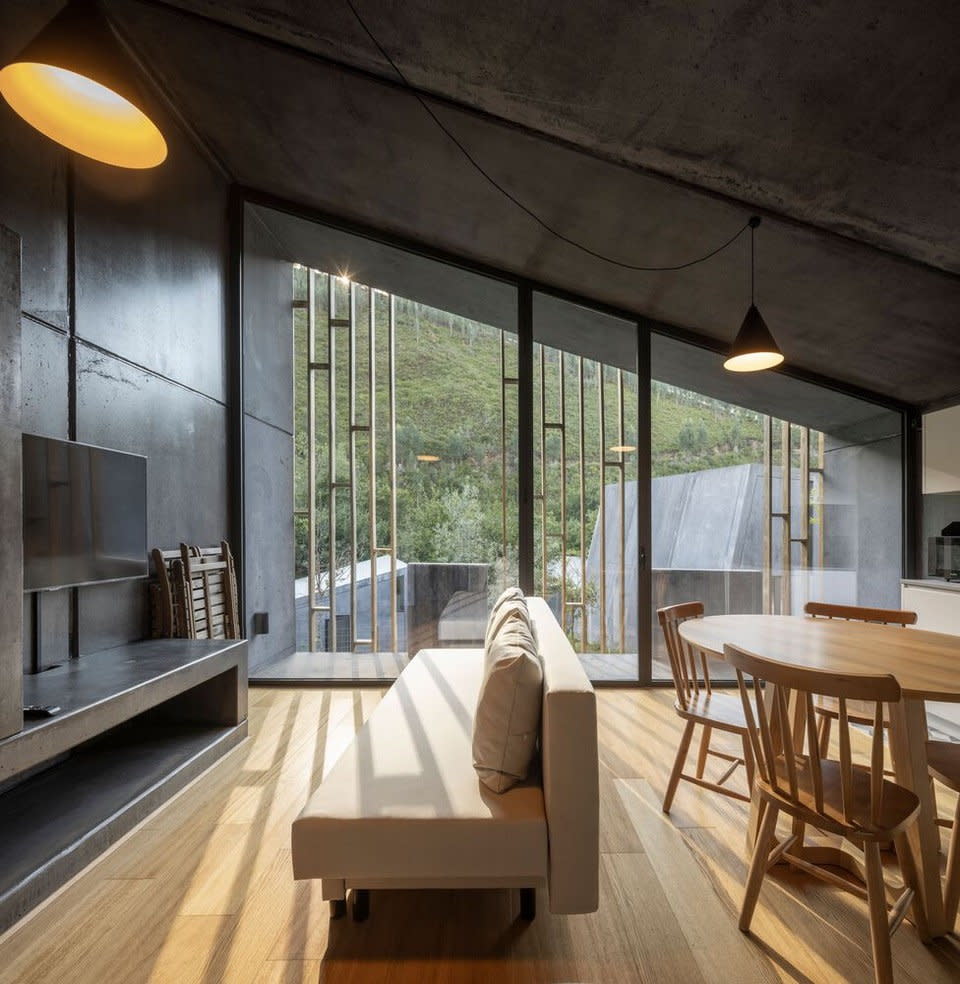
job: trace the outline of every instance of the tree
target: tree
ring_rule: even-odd
[[[435,559],[442,562],[476,563],[490,562],[491,558],[490,547],[484,534],[484,513],[478,488],[472,484],[466,484],[459,489],[449,489],[444,491],[440,499],[445,518],[435,529],[433,538]]]

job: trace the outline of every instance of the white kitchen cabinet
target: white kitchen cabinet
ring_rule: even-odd
[[[927,494],[960,491],[960,405],[924,415],[922,431],[923,437],[923,492]]]

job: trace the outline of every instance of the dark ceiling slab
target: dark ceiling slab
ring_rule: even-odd
[[[645,168],[948,269],[960,272],[960,97],[955,39],[960,35],[960,7],[952,0],[933,0],[924,4],[878,4],[873,0],[829,0],[811,5],[771,0],[676,0],[661,3],[495,0],[480,5],[411,0],[401,4],[370,0],[353,0],[365,22],[413,84],[614,160]],[[175,4],[391,78],[395,75],[360,27],[345,3],[303,4],[300,0],[273,0],[270,4],[224,0],[174,0]]]
[[[139,0],[109,0],[118,23],[182,112],[243,184],[727,343],[733,337],[747,303],[746,240],[704,265],[675,274],[636,274],[585,256],[552,238],[475,173],[409,94],[336,66],[284,51],[166,7]],[[721,131],[725,150],[696,180],[757,202],[716,163],[737,159],[756,188],[770,190],[769,168],[824,206],[844,198],[845,232],[869,238],[853,219],[908,231],[924,248],[900,240],[887,244],[934,263],[944,243],[935,222],[956,236],[958,230],[956,64],[940,65],[943,46],[927,35],[956,15],[942,3],[930,4],[914,35],[885,11],[869,32],[889,55],[882,75],[862,62],[865,35],[850,34],[839,48],[826,29],[852,23],[834,2],[801,16],[767,2],[749,8],[727,2],[718,6],[726,25],[702,51],[706,13],[676,20],[681,4],[660,4],[647,26],[676,60],[684,43],[697,51],[688,80],[660,71],[673,96],[645,115],[635,134],[637,145],[691,160],[707,159],[675,137],[711,108],[723,118],[740,106],[742,126]],[[955,343],[960,278],[793,221],[767,218],[758,233],[758,302],[793,366],[921,406],[960,397],[960,353]],[[623,142],[621,112],[637,118],[636,88],[646,76],[624,71],[619,90],[594,50],[603,38],[623,38],[608,53],[617,67],[627,47],[635,64],[665,65],[622,5],[605,5],[589,29],[569,0],[553,6],[532,33],[533,5],[511,5],[512,32],[494,43],[505,4],[474,10],[467,26],[459,9],[431,19],[424,3],[383,10],[372,0],[361,9],[386,40],[418,35],[420,58],[410,58],[415,83],[417,62],[452,80],[452,94],[484,104],[468,85],[510,104],[540,106],[547,121],[527,120],[550,134],[578,114]],[[562,145],[476,113],[443,106],[437,112],[496,176],[546,219],[580,241],[633,262],[668,265],[703,253],[741,226],[749,212],[729,200]],[[339,58],[364,50],[344,7],[276,2],[271,7],[196,1],[197,10],[244,20],[264,33],[284,34]],[[802,56],[791,47],[763,46],[771,32],[796,30],[798,17],[822,44],[802,54],[809,72],[822,72],[821,85],[802,84],[786,70]],[[838,49],[863,70],[874,110],[850,116],[850,75],[835,71]],[[758,76],[753,54],[735,61],[737,24],[769,61],[783,61],[783,76]],[[760,108],[773,101],[790,130],[776,129],[782,153],[758,164],[749,160],[773,139]],[[569,34],[578,24],[582,91],[561,87],[570,67]],[[45,19],[38,8],[36,26],[18,17],[7,43],[24,42]],[[913,121],[908,129],[893,112],[895,88]],[[864,205],[864,194],[888,201],[887,217]],[[816,222],[784,195],[779,210]],[[841,132],[857,138],[840,157],[835,149]],[[460,76],[448,66],[452,51],[460,57]],[[939,73],[936,101],[927,75]],[[673,128],[656,147],[657,128]],[[605,137],[589,149],[610,150]],[[743,91],[755,92],[748,113]],[[863,166],[853,168],[855,143]],[[898,23],[904,44],[893,44]]]
[[[264,207],[247,206],[246,238],[258,239],[257,229],[268,230],[284,258],[324,271],[347,270],[358,284],[383,290],[508,331],[516,331],[517,307],[516,291],[505,284],[312,221]],[[733,374],[722,369],[722,355],[654,332],[650,337],[651,376],[656,380],[822,431],[834,437],[860,441],[874,440],[900,434],[900,414],[854,397],[779,373]],[[634,371],[637,363],[637,324],[539,292],[533,296],[533,339],[550,346]]]
[[[122,7],[123,26],[187,115],[244,184],[404,236],[726,342],[732,338],[748,303],[746,240],[710,262],[676,274],[637,274],[586,257],[547,234],[478,176],[408,94],[175,13],[138,3]],[[765,221],[758,234],[758,302],[792,365],[910,403],[925,404],[960,394],[960,355],[954,340],[960,300],[960,278],[791,222]],[[667,265],[702,254],[739,227],[748,213],[730,203],[551,143],[464,111],[443,108],[444,120],[504,183],[572,236],[633,261]]]

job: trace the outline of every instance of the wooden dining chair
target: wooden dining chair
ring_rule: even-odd
[[[953,820],[938,820],[939,823],[952,828],[947,860],[944,906],[947,927],[954,928],[960,906],[960,798],[959,796]],[[954,791],[960,794],[960,744],[947,741],[927,741],[927,759],[930,776]]]
[[[696,653],[680,636],[679,627],[684,620],[703,617],[705,607],[699,601],[659,608],[657,613],[664,638],[676,692],[675,711],[686,723],[664,797],[663,811],[669,813],[679,782],[683,780],[732,798],[749,803],[749,796],[724,786],[740,764],[744,765],[749,789],[753,780],[753,756],[741,705],[738,699],[731,694],[714,693],[711,685],[707,654],[700,651],[699,667]],[[714,730],[737,735],[741,741],[744,756],[739,757],[710,747]],[[695,775],[683,772],[694,731],[698,725],[702,728]],[[715,783],[703,778],[709,755],[730,762],[730,766]]]
[[[756,760],[755,792],[764,813],[751,862],[738,926],[748,932],[765,874],[779,859],[866,899],[869,911],[875,981],[879,984],[892,984],[893,974],[890,939],[908,911],[917,889],[916,872],[906,834],[920,812],[916,794],[883,778],[883,706],[900,701],[900,686],[893,675],[843,674],[778,663],[729,645],[724,647],[726,660],[736,669],[741,701]],[[799,855],[807,825],[862,843],[866,873],[866,890]],[[847,705],[854,700],[869,703],[873,708],[870,766],[854,765],[851,753],[851,722]],[[822,758],[815,723],[815,697],[830,697],[838,702],[839,761]],[[894,841],[906,887],[888,912],[880,843]],[[783,812],[794,819],[792,833],[778,843],[776,833],[778,817]],[[928,935],[924,925],[919,926],[922,939]]]
[[[918,616],[915,612],[813,602],[808,602],[804,608],[805,613],[810,617],[874,623],[878,624],[906,626],[915,624]],[[836,700],[824,699],[817,702],[815,709],[818,720],[818,730],[821,757],[827,757],[833,721],[838,719],[838,709]],[[872,722],[870,711],[866,708],[848,705],[848,717],[851,722],[864,726],[870,726]],[[884,728],[889,726],[889,721],[886,717],[883,723]]]

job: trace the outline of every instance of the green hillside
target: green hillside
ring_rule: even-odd
[[[398,554],[406,561],[495,562],[502,552],[501,332],[488,326],[396,298],[396,358]],[[759,415],[654,381],[651,392],[653,475],[659,476],[761,460],[761,420]],[[558,534],[562,527],[560,431],[551,427],[546,432],[545,473],[541,476],[540,411],[541,357],[547,424],[561,421],[560,352],[535,346],[535,408],[536,492],[545,491],[542,508],[537,502],[537,537],[543,514],[550,534]],[[375,292],[375,394],[377,539],[380,547],[387,542],[389,497],[389,408],[386,295]],[[584,359],[584,549],[588,549],[598,509],[601,483],[599,365]],[[636,454],[609,452],[613,446],[637,446],[637,388],[635,375],[623,372],[623,435],[618,428],[618,374],[605,366],[603,377],[606,460],[623,460],[626,480],[637,478]],[[580,512],[578,358],[568,355],[562,360],[566,393],[566,507],[568,552],[579,550]],[[295,483],[297,508],[306,508],[307,482],[306,424],[307,382],[307,312],[298,310],[294,319],[295,389]],[[328,441],[327,373],[316,372],[318,546],[321,569],[328,567]],[[337,482],[349,480],[348,331],[335,328],[334,362],[336,366]],[[369,424],[369,290],[356,289],[356,381],[354,419],[361,428]],[[359,558],[369,557],[369,434],[355,429],[357,470],[356,483]],[[516,386],[507,386],[507,434],[508,542],[516,543]],[[315,362],[328,362],[326,277],[318,277]],[[348,563],[349,490],[337,490],[338,567]],[[297,575],[306,573],[306,520],[298,520]],[[505,335],[506,376],[516,376],[516,340]],[[338,317],[346,313],[349,286],[334,279]],[[306,297],[305,271],[295,271],[297,295]],[[616,481],[617,469],[607,468],[606,483]],[[418,455],[436,456],[436,461],[419,461]]]

